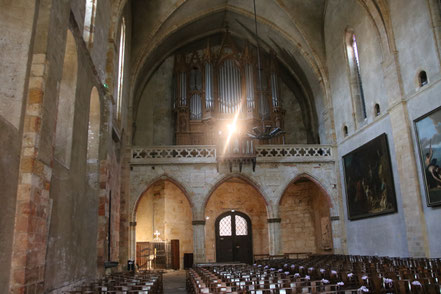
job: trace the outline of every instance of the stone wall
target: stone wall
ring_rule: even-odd
[[[191,208],[186,197],[180,189],[170,181],[159,181],[148,189],[139,200],[136,211],[136,242],[149,242],[153,241],[155,231],[158,230],[161,235],[158,237],[162,240],[169,240],[179,239],[180,264],[181,269],[184,265],[184,253],[193,253],[193,239],[192,216]]]
[[[2,266],[0,270],[0,292],[7,293],[9,285],[12,245],[13,247],[14,222],[15,218],[17,189],[22,131],[23,104],[27,95],[25,87],[29,73],[29,65],[32,48],[31,43],[36,15],[36,3],[24,0],[22,1],[0,1],[0,24],[2,28],[2,33],[0,39],[0,82],[1,86],[0,93],[0,136],[2,143],[0,149],[1,158],[0,163],[0,188],[3,202],[0,208],[0,226],[2,233],[0,237],[0,262]]]
[[[343,206],[345,208],[347,197],[345,187],[342,157],[381,134],[386,132],[390,152],[398,209],[397,213],[353,221],[345,220],[349,254],[372,254],[396,256],[439,256],[440,252],[435,244],[441,228],[434,220],[439,213],[439,208],[428,207],[425,197],[424,180],[422,174],[414,124],[414,120],[440,106],[439,97],[435,94],[440,88],[439,30],[432,28],[439,27],[439,18],[433,16],[439,15],[439,5],[431,1],[420,3],[409,1],[389,1],[388,4],[375,6],[369,1],[349,1],[334,1],[328,5],[325,17],[325,39],[327,55],[332,57],[327,59],[331,92],[335,113],[335,127],[337,135]],[[354,95],[351,91],[348,61],[345,55],[344,33],[347,28],[353,29],[356,34],[360,60],[361,76],[366,101],[367,119],[360,123],[355,119]],[[429,76],[429,85],[422,87],[418,86],[417,74],[424,69]],[[380,104],[381,115],[376,116],[373,110],[374,103]],[[342,129],[346,124],[349,133],[346,138]]]
[[[244,213],[250,217],[252,230],[253,254],[269,254],[268,241],[268,233],[266,204],[261,195],[256,191],[254,187],[240,179],[230,179],[222,184],[213,192],[208,201],[205,208],[205,218],[206,216],[205,231],[206,237],[205,242],[206,262],[216,262],[216,248],[215,223],[218,216],[225,212],[233,210]]]
[[[232,173],[226,164],[219,164],[219,172],[214,164],[200,164],[158,165],[133,165],[130,176],[130,210],[133,218],[137,201],[144,191],[159,179],[170,179],[185,192],[192,206],[193,221],[198,221],[193,227],[195,236],[199,242],[195,243],[194,252],[196,261],[202,261],[206,260],[205,249],[205,241],[199,243],[202,239],[209,238],[208,233],[214,225],[209,223],[218,216],[209,214],[210,219],[206,221],[211,200],[210,195],[216,195],[217,191],[228,191],[232,179],[239,179],[248,183],[239,185],[238,187],[248,187],[247,195],[256,195],[257,199],[264,199],[265,209],[260,212],[260,218],[276,219],[280,217],[279,210],[279,202],[284,192],[291,182],[300,177],[306,177],[316,182],[325,191],[331,204],[329,215],[334,217],[332,224],[332,245],[335,253],[343,253],[345,241],[342,220],[340,199],[338,195],[337,182],[334,163],[258,163],[254,172],[251,165],[244,165],[241,173],[238,166],[233,166]],[[276,225],[272,224],[268,228],[268,232],[264,234],[268,241],[268,252],[272,254],[282,254],[280,232]],[[227,201],[218,206],[224,210],[215,211],[219,214],[230,208],[235,203],[242,200],[231,194],[231,204]],[[134,257],[134,239],[131,243],[132,256]],[[206,248],[207,254],[211,255],[210,248]],[[258,191],[257,196],[253,189]],[[266,251],[263,245],[262,252]]]
[[[283,253],[297,252],[329,253],[332,246],[329,212],[329,203],[327,198],[313,182],[301,178],[299,181],[290,185],[282,197],[280,204],[280,208],[282,249]],[[327,227],[329,231],[323,230]]]

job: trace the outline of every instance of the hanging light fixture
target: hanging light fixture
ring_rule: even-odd
[[[265,98],[263,94],[262,81],[262,75],[261,70],[262,72],[260,53],[259,36],[258,38],[257,23],[256,2],[253,0],[254,11],[254,15],[255,35],[257,47],[258,71],[258,79],[260,90],[259,95],[260,93],[260,100],[261,118],[262,124],[260,128],[255,126],[252,130],[247,133],[248,137],[253,139],[264,140],[268,140],[286,133],[278,127],[273,128],[271,125],[265,125],[265,120],[264,122],[265,117],[264,108]]]

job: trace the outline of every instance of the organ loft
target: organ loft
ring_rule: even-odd
[[[277,61],[273,53],[265,54],[257,54],[257,49],[246,42],[240,47],[236,44],[227,30],[223,36],[221,44],[217,46],[211,46],[208,41],[206,48],[189,52],[177,53],[175,57],[174,80],[174,107],[176,114],[176,145],[216,145],[220,146],[225,143],[229,133],[234,130],[234,136],[230,148],[237,149],[234,153],[252,153],[254,144],[279,144],[283,142],[283,136],[274,137],[269,135],[268,139],[254,140],[246,134],[254,129],[258,132],[265,132],[265,128],[278,132],[284,128],[284,113],[278,85],[279,81],[277,69]]]
[[[441,293],[441,98],[441,1],[435,0],[127,0],[0,0],[0,278],[0,293],[18,294],[143,293],[266,293]]]

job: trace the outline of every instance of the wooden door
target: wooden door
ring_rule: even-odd
[[[215,221],[216,243],[216,262],[239,262],[251,264],[253,260],[251,220],[246,214],[236,211],[232,211],[221,214]]]

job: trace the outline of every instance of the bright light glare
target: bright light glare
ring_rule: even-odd
[[[228,129],[229,129],[229,133],[224,147],[223,153],[225,156],[226,151],[230,141],[233,134],[236,129],[238,116],[239,116],[242,102],[240,102],[238,109],[234,116],[233,122],[231,124],[227,125]]]
[[[227,127],[229,131],[229,133],[233,133],[236,132],[236,124],[233,122],[232,124],[228,124]]]

